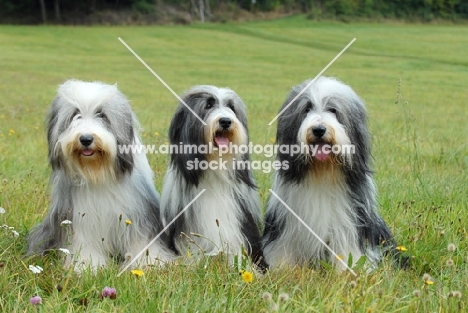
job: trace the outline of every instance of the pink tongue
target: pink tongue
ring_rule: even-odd
[[[86,156],[91,156],[94,152],[93,150],[84,150],[83,149],[82,154]]]
[[[323,143],[319,143],[321,144],[317,144],[314,148],[316,149],[314,157],[319,161],[323,161],[322,162],[328,159],[330,155],[330,151],[329,147],[327,147],[325,152],[323,148],[325,144]]]
[[[214,140],[218,147],[227,147],[229,143],[229,139],[225,137],[218,137],[218,136],[214,138]]]

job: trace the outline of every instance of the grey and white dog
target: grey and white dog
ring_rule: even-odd
[[[52,249],[67,248],[72,254],[66,258],[66,266],[72,266],[79,272],[89,267],[93,270],[106,265],[110,257],[128,261],[138,254],[162,229],[159,208],[159,195],[153,186],[153,174],[144,153],[136,153],[129,148],[140,144],[138,123],[126,97],[113,85],[109,85],[99,82],[85,82],[77,80],[68,80],[59,87],[57,96],[51,105],[47,120],[47,135],[49,151],[49,162],[53,170],[51,178],[52,197],[49,211],[43,222],[31,230],[28,239],[28,254],[43,253]],[[158,264],[174,259],[175,255],[168,247],[168,238],[163,236],[152,245],[135,264]]]
[[[367,118],[364,103],[356,93],[347,85],[333,78],[320,77],[279,116],[276,140],[279,145],[301,145],[307,147],[296,154],[278,152],[277,160],[289,162],[289,170],[280,169],[275,174],[272,190],[335,252],[348,264],[350,254],[354,263],[364,254],[370,264],[374,264],[380,260],[383,251],[394,251],[395,244],[391,232],[377,211],[376,189],[371,168],[371,149],[370,136],[366,123]],[[283,205],[276,196],[271,195],[268,202],[263,240],[266,259],[271,266],[312,264],[318,260],[325,260],[344,268],[342,264]],[[293,88],[282,107],[283,110],[311,81],[306,81]]]
[[[207,189],[192,205],[189,209],[172,224],[169,230],[174,249],[183,255],[200,252],[210,255],[224,252],[230,256],[239,255],[244,247],[255,264],[262,270],[267,268],[262,252],[260,226],[261,222],[260,209],[260,201],[252,172],[248,166],[237,168],[238,161],[249,161],[249,154],[230,148],[248,144],[248,132],[245,105],[236,93],[230,89],[204,85],[192,87],[181,99],[208,125],[203,125],[197,118],[183,103],[179,104],[170,126],[169,135],[171,145],[198,148],[170,153],[170,165],[164,181],[161,203],[161,208],[164,220],[168,224],[191,201],[204,189]],[[213,147],[212,151],[201,151],[203,147]]]

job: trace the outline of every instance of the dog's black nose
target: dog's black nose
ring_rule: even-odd
[[[89,134],[83,134],[85,135],[81,135],[79,139],[82,145],[86,147],[90,146],[92,144],[93,140],[93,136]]]
[[[312,131],[313,135],[319,138],[320,138],[325,134],[326,130],[326,129],[323,125],[319,125],[319,126],[312,128]]]
[[[220,126],[224,129],[228,129],[231,125],[231,119],[229,118],[220,118],[219,121]]]

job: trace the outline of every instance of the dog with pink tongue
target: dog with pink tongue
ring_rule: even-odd
[[[249,153],[239,147],[249,143],[246,110],[243,101],[233,90],[206,85],[193,87],[183,95],[170,125],[169,132],[170,145],[179,146],[179,151],[171,151],[169,167],[164,180],[161,202],[161,210],[163,221],[167,224],[171,223],[168,230],[172,248],[176,252],[185,256],[226,254],[232,265],[236,256],[241,257],[244,253],[249,255],[254,265],[263,272],[268,266],[263,257],[260,228],[261,220],[261,211],[260,200],[253,174],[250,168]],[[176,218],[189,203],[204,190],[200,196],[180,217]]]
[[[320,77],[313,81],[308,80],[292,88],[280,111],[276,138],[279,146],[301,145],[307,148],[295,154],[282,153],[280,148],[277,158],[280,162],[288,162],[289,168],[275,171],[272,189],[274,193],[270,196],[267,207],[263,240],[266,259],[272,267],[304,265],[320,265],[322,261],[336,264],[338,268],[345,269],[362,258],[369,267],[374,267],[387,252],[397,257],[397,261],[404,265],[406,259],[400,259],[391,231],[378,212],[376,187],[373,179],[370,135],[367,126],[367,116],[364,103],[351,87],[334,78]],[[298,217],[308,226],[310,230],[300,224]]]

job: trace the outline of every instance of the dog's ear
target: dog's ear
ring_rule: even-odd
[[[119,110],[119,116],[118,114],[119,122],[115,125],[111,125],[110,128],[118,127],[120,128],[113,131],[116,136],[117,147],[116,168],[117,172],[121,174],[131,173],[134,165],[134,157],[133,153],[124,153],[123,149],[120,149],[119,147],[139,144],[136,139],[136,134],[135,134],[138,123],[134,115],[128,102],[122,94],[121,96],[125,99],[124,102]],[[109,123],[112,123],[113,118],[111,118]]]
[[[233,111],[235,112],[236,116],[241,123],[245,130],[248,136],[248,133],[249,135],[248,128],[246,106],[242,99],[233,91],[232,90],[233,95],[233,99],[232,100],[234,104],[234,109]]]
[[[362,176],[372,171],[371,170],[371,143],[370,134],[367,127],[367,115],[363,101],[355,94],[355,98],[349,100],[350,102],[347,107],[350,108],[346,114],[347,123],[345,123],[345,127],[352,144],[354,145],[355,150],[353,155],[352,168],[353,172],[361,172]]]
[[[227,106],[233,110],[237,118],[240,122],[245,131],[247,138],[247,142],[249,142],[249,133],[247,119],[246,106],[242,99],[233,91],[229,89],[231,93],[228,98]],[[236,179],[242,183],[252,188],[256,189],[257,187],[255,183],[254,177],[252,176],[251,171],[247,168],[239,168],[235,171]],[[248,152],[240,156],[240,160],[247,163],[250,159]]]
[[[279,149],[277,155],[278,160],[282,163],[285,162],[289,165],[287,169],[282,167],[277,172],[287,180],[299,182],[305,177],[309,165],[307,159],[300,156],[301,152],[292,153],[292,147],[295,146],[300,145],[297,138],[301,125],[306,117],[306,113],[305,109],[307,105],[303,98],[298,98],[279,116],[277,129],[276,140],[279,146],[287,147],[287,150]],[[297,95],[298,93],[294,88],[285,101],[280,110],[280,113]]]
[[[124,173],[131,172],[133,168],[134,162],[133,154],[131,153],[124,153],[118,149],[117,154],[116,163],[116,167],[119,173],[124,174]],[[126,145],[121,142],[117,139],[117,146]],[[128,132],[134,134],[133,129],[129,130],[128,131]],[[137,144],[134,140],[131,144]]]
[[[184,127],[184,123],[186,123],[184,116],[183,108],[179,106],[171,122],[169,130],[169,139],[171,144],[176,144],[180,142],[181,141],[182,133],[182,128]]]
[[[176,145],[184,149],[184,145],[197,145],[204,144],[204,128],[200,121],[181,103],[180,103],[176,112],[171,122],[169,130],[169,136],[171,145]],[[193,166],[196,161],[202,161],[206,159],[205,155],[199,153],[197,147],[196,151],[178,151],[171,154],[171,164],[176,167],[188,182],[197,186],[203,174],[202,170]],[[183,100],[192,109],[199,106],[199,101],[204,101],[200,97],[186,96]]]
[[[60,98],[56,97],[53,101],[51,105],[48,113],[46,119],[47,134],[48,148],[48,154],[49,162],[53,170],[60,169],[62,166],[59,155],[60,151],[57,150],[58,138],[58,126],[59,104]]]
[[[278,113],[281,113],[278,118],[278,128],[276,138],[277,143],[292,144],[297,144],[297,135],[299,131],[300,127],[302,123],[306,117],[308,108],[312,105],[311,100],[303,95],[298,98],[292,103],[291,102],[299,93],[298,86],[295,86],[290,93],[281,107]],[[300,84],[299,87],[303,87]]]

